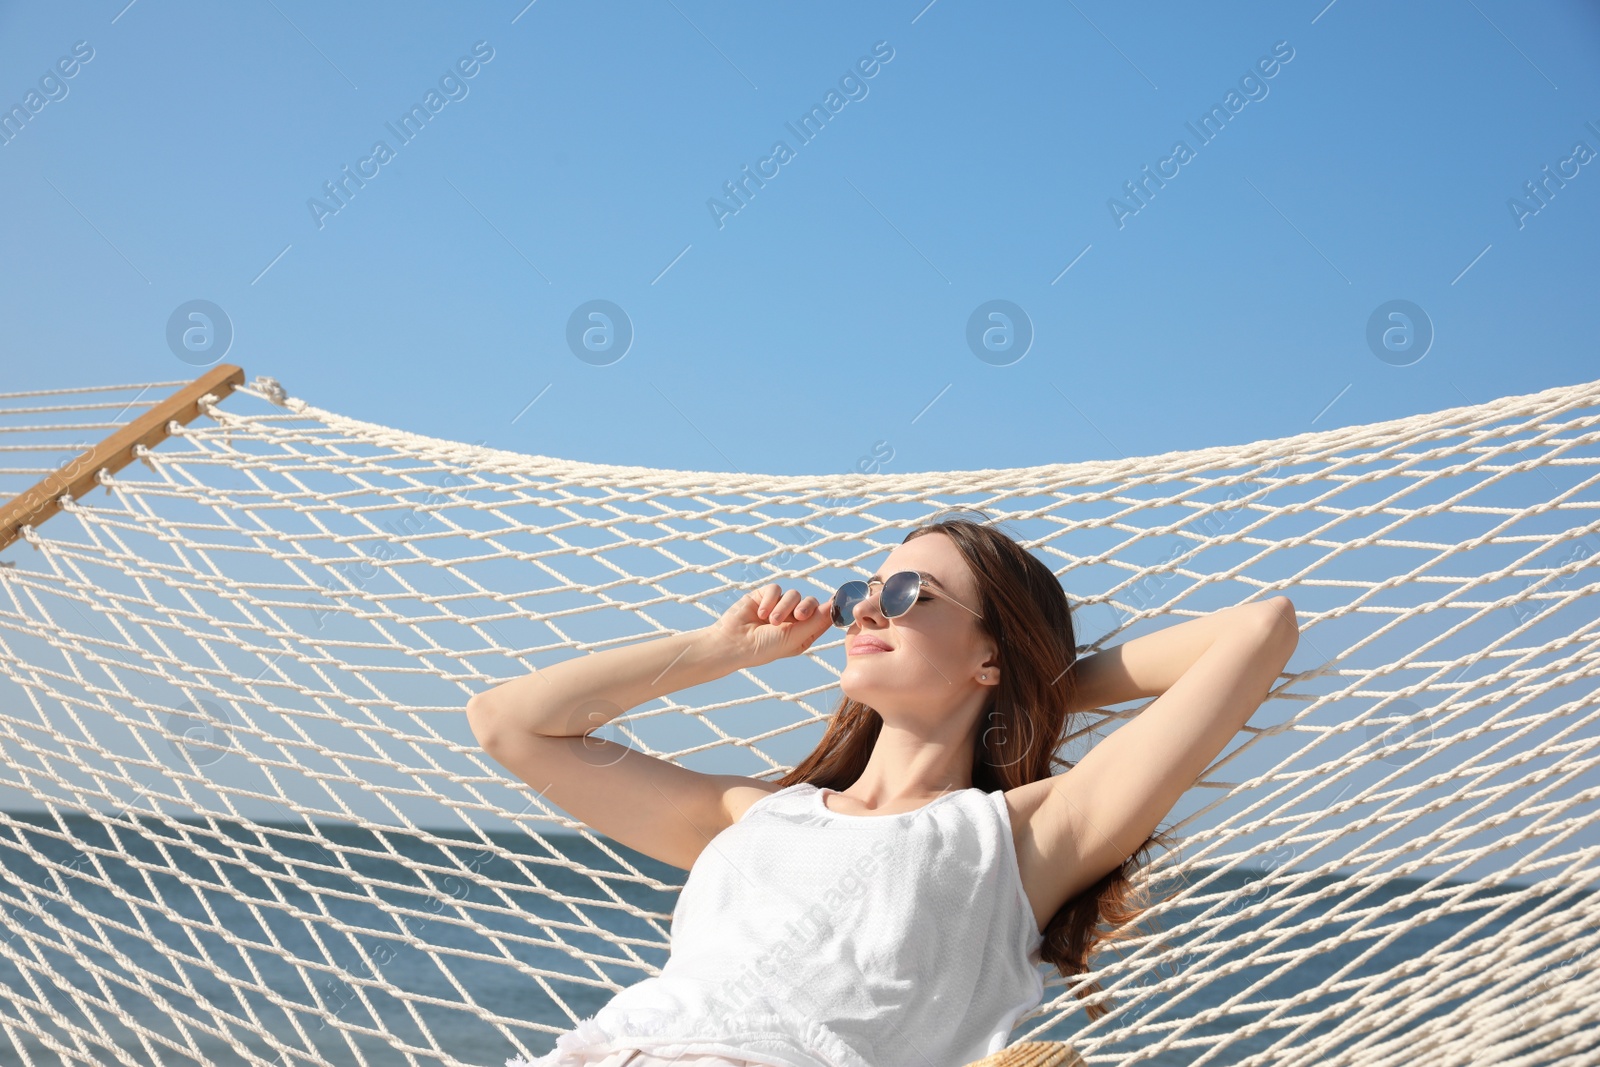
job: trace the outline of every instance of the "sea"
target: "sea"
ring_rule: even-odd
[[[352,826],[198,820],[107,823],[85,814],[0,813],[0,1064],[457,1064],[499,1067],[511,1056],[549,1052],[556,1035],[664,962],[671,910],[685,873],[615,844],[568,834],[386,832]],[[1437,882],[1417,901],[1423,878],[1362,882],[1311,878],[1285,898],[1266,893],[1257,875],[1220,872],[1206,886],[1219,936],[1191,947],[1174,938],[1168,961],[1118,997],[1118,1013],[1091,1025],[1080,1009],[1035,1035],[1039,1019],[1024,1020],[1013,1034],[1033,1039],[1112,1038],[1095,1049],[1117,1063],[1192,1064],[1219,1041],[1224,1047],[1204,1063],[1237,1063],[1299,1027],[1290,1048],[1343,1029],[1349,1041],[1402,1039],[1425,1018],[1452,1019],[1500,976],[1486,961],[1397,1032],[1368,1034],[1361,1001],[1390,997],[1401,982],[1428,971],[1419,961],[1432,950],[1470,961],[1506,942],[1507,927],[1550,907],[1579,908],[1600,925],[1595,894],[1578,886],[1510,903],[1511,889]],[[1526,995],[1558,986],[1597,958],[1555,950]],[[1452,906],[1417,929],[1401,929],[1405,921],[1448,899]],[[1598,1037],[1562,1061],[1600,1063]],[[1162,934],[1198,913],[1178,907],[1154,928]],[[1240,1032],[1277,1011],[1278,1023],[1251,1037]],[[1281,933],[1315,918],[1325,920],[1311,933]],[[1183,1036],[1156,1053],[1149,1050],[1179,1027]],[[1241,963],[1251,949],[1268,954],[1265,962]],[[1203,869],[1185,872],[1189,884],[1209,876]]]

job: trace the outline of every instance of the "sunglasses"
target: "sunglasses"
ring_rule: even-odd
[[[883,615],[891,619],[905,615],[919,600],[922,584],[921,575],[915,571],[902,571],[891,575],[883,581],[879,607]],[[847,629],[855,621],[854,608],[869,595],[869,583],[855,579],[840,586],[833,596],[831,612],[833,626]],[[947,596],[945,597],[981,619],[981,614]]]

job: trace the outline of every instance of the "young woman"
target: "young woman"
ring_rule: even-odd
[[[1042,562],[992,525],[956,518],[913,528],[868,583],[847,583],[824,603],[773,583],[747,594],[708,627],[568,660],[476,695],[466,709],[475,736],[494,759],[591,828],[641,853],[690,872],[673,915],[670,957],[660,973],[621,991],[531,1067],[724,1067],[959,1067],[1005,1047],[1014,1022],[1042,1001],[1041,960],[1068,976],[1085,973],[1102,924],[1118,928],[1138,915],[1130,885],[1136,856],[1165,841],[1155,828],[1263,701],[1298,643],[1294,607],[1284,596],[1224,609],[1079,659],[1069,605],[1058,580]],[[834,625],[848,629],[841,699],[817,748],[778,781],[699,773],[589,734],[612,718],[650,699],[803,652]],[[1054,755],[1078,712],[1147,697],[1157,698],[1073,765]]]

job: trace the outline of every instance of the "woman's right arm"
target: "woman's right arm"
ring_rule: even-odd
[[[673,866],[688,870],[707,842],[773,786],[742,775],[713,775],[694,771],[590,734],[636,705],[807,649],[829,626],[829,606],[773,583],[744,595],[712,626],[578,656],[513,679],[472,697],[467,704],[468,723],[487,754],[571,815],[621,844]]]
[[[518,736],[575,737],[593,732],[621,712],[672,692],[716,680],[748,665],[742,651],[709,627],[668,635],[572,658],[509,680],[469,699],[466,711],[475,736],[487,751],[505,739]]]

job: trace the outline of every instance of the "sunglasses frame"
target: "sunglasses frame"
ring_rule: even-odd
[[[912,569],[891,574],[882,581],[883,592],[887,592],[890,583],[909,575],[911,586],[908,604],[900,611],[891,614],[884,608],[881,593],[879,607],[885,618],[892,619],[904,616],[918,603],[922,590],[922,576]],[[863,587],[858,602],[871,595],[869,583],[860,579],[842,583],[833,595],[830,611],[832,625],[847,630],[854,622],[854,603],[850,605],[851,618],[841,620],[844,592],[852,586]],[[982,615],[941,591],[943,597],[982,619]]]

